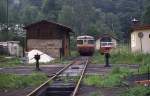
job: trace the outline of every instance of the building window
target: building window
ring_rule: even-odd
[[[149,37],[150,39],[150,35],[149,33]]]

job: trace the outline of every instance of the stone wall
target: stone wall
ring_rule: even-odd
[[[28,39],[27,42],[27,47],[28,51],[31,50],[36,49],[41,51],[51,56],[56,58],[60,56],[60,48],[62,48],[62,40],[54,39],[50,40],[36,39]]]

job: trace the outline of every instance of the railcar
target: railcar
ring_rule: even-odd
[[[81,56],[92,56],[95,50],[95,42],[94,37],[86,35],[82,35],[84,36],[78,36],[77,39],[77,49]]]
[[[110,36],[104,36],[106,37],[102,37],[100,41],[100,52],[101,54],[108,53],[109,53],[113,46],[115,46],[115,45],[112,41]]]

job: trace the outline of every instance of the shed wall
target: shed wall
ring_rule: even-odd
[[[132,52],[137,52],[150,53],[150,39],[149,34],[150,36],[150,30],[138,30],[133,32],[132,31],[131,38],[131,48]],[[138,33],[141,32],[143,33],[143,38],[141,38],[141,41],[139,37],[138,38]]]
[[[34,49],[40,50],[41,51],[53,57],[59,57],[60,55],[60,48],[62,48],[62,40],[54,39],[50,40],[36,39],[28,39],[27,41],[28,51]]]

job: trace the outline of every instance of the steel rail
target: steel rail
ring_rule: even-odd
[[[59,75],[70,66],[76,62],[74,60],[72,63],[66,66],[62,69],[59,71],[53,76],[45,82],[31,92],[27,95],[25,96],[36,96],[37,95],[37,91],[38,93],[43,87],[44,89],[44,85],[45,86],[51,81]]]
[[[85,63],[84,69],[83,69],[79,80],[78,81],[76,86],[71,96],[76,96],[77,93],[82,79],[84,75],[86,69],[89,61],[89,60],[88,56],[87,59]]]

